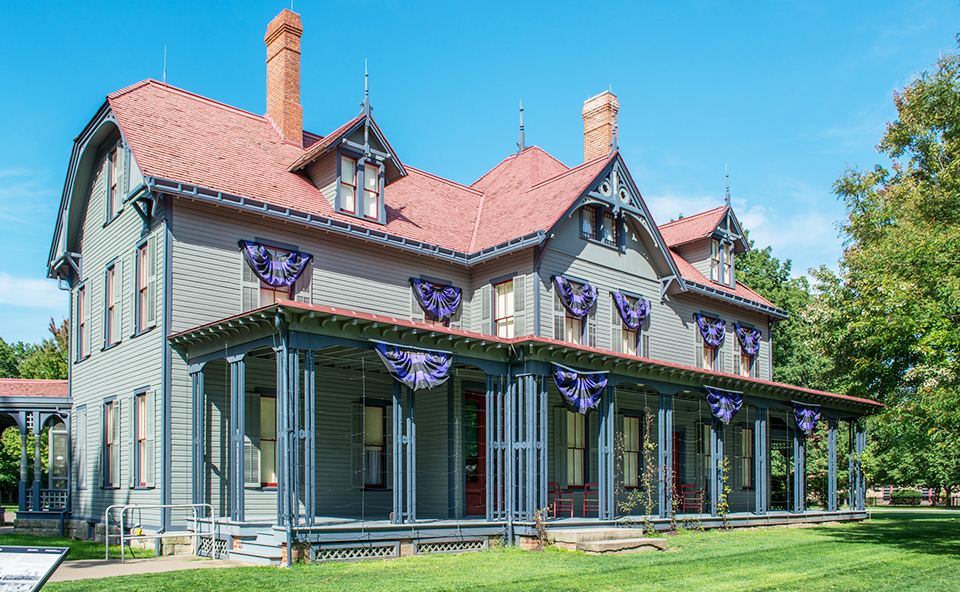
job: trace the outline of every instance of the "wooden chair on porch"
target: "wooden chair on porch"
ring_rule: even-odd
[[[584,484],[583,503],[583,516],[587,517],[589,512],[596,512],[599,518],[599,488],[598,483],[594,482]]]
[[[573,505],[572,492],[562,490],[560,483],[556,482],[548,482],[549,506],[552,518],[558,518],[563,512],[568,512],[570,517],[573,517]]]
[[[689,513],[692,511],[699,513],[703,513],[703,491],[696,488],[696,485],[690,484],[684,484],[680,486],[681,506],[681,513]]]

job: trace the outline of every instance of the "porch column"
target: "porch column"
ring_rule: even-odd
[[[609,520],[613,519],[615,507],[614,461],[614,429],[615,425],[614,416],[615,404],[614,400],[616,388],[612,386],[607,386],[600,402],[599,409],[599,425],[597,441],[598,457],[598,519],[603,520]]]
[[[25,412],[19,412],[19,427],[21,439],[20,481],[18,485],[19,503],[19,511],[27,511],[27,484],[28,466],[27,443],[27,425]]]
[[[501,411],[503,399],[502,386],[502,380],[501,376],[487,375],[486,380],[486,402],[485,406],[486,424],[486,520],[491,521],[503,520],[505,516],[504,506],[503,475],[504,460],[502,443],[504,438],[502,420],[503,415]]]
[[[719,515],[724,486],[723,462],[724,456],[724,440],[723,433],[725,425],[716,418],[712,418],[711,425],[711,440],[710,445],[711,459],[710,482],[711,515],[715,516]]]
[[[299,399],[300,395],[299,382],[299,349],[287,347],[284,351],[285,364],[282,372],[283,388],[278,388],[278,399],[282,395],[282,400],[278,400],[278,409],[284,414],[280,420],[280,440],[279,444],[280,458],[278,465],[282,470],[282,477],[278,474],[278,485],[282,514],[282,523],[291,526],[298,525],[300,516],[300,481],[299,477],[300,457],[300,414]]]
[[[856,460],[854,468],[854,473],[856,488],[856,505],[855,509],[861,511],[865,511],[865,499],[866,489],[865,476],[862,467],[861,459],[865,451],[866,443],[866,436],[864,422],[858,419],[855,423],[855,448]]]
[[[837,497],[837,420],[833,419],[827,419],[828,431],[828,511],[832,512],[836,512],[838,508]]]
[[[315,442],[316,426],[316,417],[315,408],[316,396],[315,387],[316,383],[314,351],[307,351],[304,355],[304,368],[303,372],[304,390],[304,428],[301,432],[304,440],[305,500],[307,525],[312,527],[315,523],[316,513],[316,446]]]
[[[38,512],[42,510],[41,487],[41,472],[42,468],[41,459],[41,446],[42,426],[40,412],[36,411],[33,414],[34,438],[35,442],[34,461],[33,501],[33,510]]]
[[[673,514],[673,486],[675,479],[673,473],[673,395],[660,393],[658,405],[658,448],[659,452],[658,473],[658,506],[660,518],[667,518]]]
[[[230,502],[229,507],[231,520],[238,522],[244,521],[245,451],[245,363],[243,355],[226,358],[230,368],[230,436],[229,440],[230,454]]]
[[[768,469],[769,458],[768,441],[768,408],[757,407],[756,411],[754,435],[755,441],[755,473],[754,478],[755,500],[755,513],[761,515],[767,515],[769,503],[769,492]]]
[[[192,503],[196,504],[203,503],[205,498],[205,456],[204,452],[205,402],[203,364],[189,366],[188,371],[191,381],[192,404],[193,410],[192,435],[192,457],[193,461],[192,482]]]
[[[393,400],[393,503],[392,522],[397,524],[404,523],[414,523],[416,519],[416,440],[415,395],[412,389],[406,388],[398,381],[394,381]]]
[[[793,446],[794,456],[794,496],[793,513],[803,513],[805,510],[805,437],[800,427],[794,428]]]

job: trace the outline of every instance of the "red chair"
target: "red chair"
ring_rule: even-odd
[[[587,518],[588,512],[595,512],[599,515],[599,496],[598,483],[584,483],[583,506],[583,516]]]
[[[697,489],[695,485],[689,484],[685,484],[680,486],[681,504],[681,513],[689,513],[690,510],[694,510],[698,513],[702,513],[703,509],[703,491]]]
[[[552,518],[558,518],[562,512],[568,512],[570,517],[573,517],[573,507],[572,492],[562,490],[559,482],[548,482],[549,506]]]

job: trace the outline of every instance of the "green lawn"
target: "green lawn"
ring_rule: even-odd
[[[414,557],[397,560],[296,566],[292,569],[270,568],[242,568],[187,571],[110,579],[109,586],[97,580],[47,584],[50,591],[137,590],[220,590],[265,592],[283,590],[354,590],[366,592],[412,590],[586,590],[593,591],[636,590],[695,591],[708,590],[954,590],[960,587],[960,518],[943,512],[876,512],[869,522],[800,528],[772,528],[728,531],[687,532],[669,538],[670,551],[621,555],[593,556],[550,549],[542,553],[505,549],[451,556]]]
[[[0,546],[26,546],[69,547],[71,550],[66,560],[95,559],[104,559],[104,544],[90,541],[79,541],[67,538],[51,537],[40,537],[16,534],[0,534]],[[154,556],[154,552],[136,549],[132,552],[138,557]],[[120,558],[120,546],[111,545],[111,558]],[[128,547],[126,554],[130,556],[131,551]]]

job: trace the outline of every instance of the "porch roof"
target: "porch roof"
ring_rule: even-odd
[[[190,363],[200,359],[230,355],[229,346],[258,341],[279,346],[282,333],[292,331],[358,342],[382,340],[413,348],[443,350],[464,358],[472,358],[512,365],[520,365],[532,362],[557,363],[587,371],[604,371],[655,383],[678,385],[691,392],[699,392],[704,385],[785,402],[794,401],[841,410],[868,413],[883,408],[882,404],[872,400],[727,373],[706,370],[690,366],[575,344],[534,335],[506,338],[327,306],[281,300],[275,304],[177,333],[169,337],[172,346]]]

